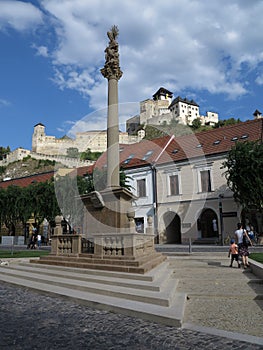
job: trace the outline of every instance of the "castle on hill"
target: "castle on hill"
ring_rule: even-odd
[[[193,99],[182,98],[179,96],[173,99],[173,93],[161,86],[153,95],[153,99],[147,99],[141,102],[140,103],[140,114],[132,117],[126,121],[126,130],[129,134],[133,134],[141,125],[151,125],[156,126],[165,123],[169,124],[173,120],[179,121],[178,123],[191,126],[195,119],[199,119],[202,125],[215,125],[218,121],[218,113],[209,111],[206,112],[206,115],[200,115],[199,106]]]
[[[126,121],[126,132],[119,132],[119,142],[122,144],[133,144],[141,141],[145,137],[145,132],[142,126],[150,125],[157,126],[165,123],[169,124],[172,120],[176,120],[180,124],[191,125],[195,119],[199,119],[202,125],[215,125],[218,121],[218,113],[207,110],[206,115],[200,115],[199,106],[193,99],[183,98],[179,96],[173,99],[173,93],[161,86],[153,95],[153,99],[147,99],[140,102],[140,111],[139,115],[133,116]],[[27,156],[37,159],[48,159],[57,161],[69,167],[77,167],[91,164],[93,162],[87,161],[81,161],[77,158],[70,157],[68,153],[68,149],[76,149],[79,153],[84,152],[88,149],[92,152],[104,152],[107,148],[107,130],[94,130],[76,133],[75,139],[65,136],[58,138],[46,134],[45,125],[39,123],[34,126],[34,131],[32,137],[32,150],[27,150],[20,147],[6,155],[0,162],[0,166],[4,166],[15,161],[21,160]],[[254,119],[263,117],[257,109],[254,113]]]
[[[97,130],[82,132],[77,132],[75,139],[65,136],[61,138],[57,138],[54,136],[50,136],[46,135],[45,130],[45,126],[41,123],[39,123],[34,126],[34,132],[32,138],[32,152],[41,154],[52,155],[67,155],[68,149],[73,148],[78,149],[78,152],[85,152],[88,148],[92,152],[104,152],[107,148],[107,130]],[[119,142],[123,144],[130,144],[139,142],[144,136],[144,131],[140,130],[136,136],[132,136],[125,132],[119,132]]]

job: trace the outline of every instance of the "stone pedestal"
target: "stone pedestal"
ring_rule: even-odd
[[[84,231],[89,237],[91,234],[106,233],[130,233],[130,223],[127,214],[131,206],[131,201],[133,197],[131,193],[125,189],[119,187],[117,188],[108,188],[104,190],[99,193],[101,196],[100,203],[94,203],[94,192],[81,197],[86,209],[84,215]]]

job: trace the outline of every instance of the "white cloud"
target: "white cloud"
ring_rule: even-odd
[[[263,8],[263,2],[257,1],[251,2],[249,7],[244,1],[231,0],[205,1],[184,0],[163,2],[154,0],[147,5],[137,0],[130,2],[121,2],[117,0],[89,2],[83,0],[69,1],[44,0],[42,4],[56,19],[56,32],[59,43],[57,50],[53,52],[54,63],[57,67],[55,80],[61,88],[68,88],[77,90],[90,98],[90,105],[97,109],[101,104],[105,84],[99,70],[104,64],[104,50],[107,44],[106,32],[112,24],[118,24],[120,31],[119,35],[121,67],[124,73],[123,77],[120,81],[120,101],[135,101],[147,98],[162,85],[178,93],[185,89],[206,90],[212,93],[224,93],[231,98],[239,97],[247,92],[242,69],[244,63],[252,68],[262,61],[262,35],[263,25],[261,19]]]
[[[36,55],[38,56],[47,57],[45,58],[49,57],[48,48],[45,46],[37,46],[34,44],[33,43],[32,48],[34,48],[36,51]]]
[[[260,74],[256,77],[255,82],[259,85],[263,85],[263,73]]]
[[[11,27],[19,31],[23,31],[29,29],[31,29],[42,23],[42,12],[37,8],[30,3],[20,1],[2,0],[0,5],[1,9],[0,12],[0,30],[4,30]]]
[[[4,99],[0,99],[0,107],[7,107],[11,105],[12,104],[8,101]]]
[[[120,64],[124,74],[119,83],[119,97],[121,102],[129,102],[140,101],[151,96],[161,85],[178,95],[187,92],[207,91],[213,94],[225,94],[228,98],[235,99],[247,93],[250,89],[246,75],[250,72],[256,72],[263,59],[263,24],[261,17],[263,10],[263,2],[258,0],[251,2],[236,0],[156,0],[146,3],[136,0],[131,1],[107,0],[88,1],[84,0],[41,0],[41,7],[47,19],[44,24],[50,33],[55,34],[52,41],[49,36],[43,38],[43,42],[35,46],[39,55],[51,58],[54,69],[53,80],[61,90],[67,88],[80,92],[89,102],[90,107],[96,110],[106,105],[105,97],[107,93],[106,81],[99,72],[104,64],[104,50],[108,42],[106,33],[113,24],[119,25],[120,33],[119,39],[120,49]],[[11,25],[18,30],[41,23],[42,14],[39,9],[28,3],[17,1],[1,1],[0,28],[3,23]],[[257,83],[261,84],[262,79],[258,73]],[[98,124],[91,124],[95,129]]]

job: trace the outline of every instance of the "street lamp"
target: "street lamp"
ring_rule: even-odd
[[[219,202],[219,210],[220,226],[221,243],[221,245],[224,245],[224,230],[223,217],[222,202],[222,198],[224,198],[224,194],[219,194],[219,198],[218,196]]]

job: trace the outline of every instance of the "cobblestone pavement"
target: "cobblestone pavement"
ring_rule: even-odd
[[[147,349],[198,350],[214,349],[223,350],[234,350],[238,349],[249,350],[256,350],[263,349],[263,346],[202,333],[185,329],[178,329],[131,317],[115,314],[105,311],[95,310],[62,298],[49,296],[26,289],[2,283],[0,287],[0,348],[4,350],[25,350],[44,349],[51,350],[60,349],[69,350],[73,349],[78,350],[129,349],[143,350]]]

